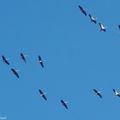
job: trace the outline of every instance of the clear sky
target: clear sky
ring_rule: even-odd
[[[112,89],[115,88],[120,90],[120,32],[117,26],[120,22],[120,17],[118,13],[120,10],[120,0],[113,1],[107,0],[56,0],[0,0],[0,55],[5,55],[9,60],[11,64],[10,66],[3,63],[1,58],[0,67],[0,117],[6,116],[8,120],[74,120],[107,120],[119,119],[118,115],[120,114],[120,99],[114,95]],[[107,32],[100,32],[98,24],[91,23],[88,16],[86,17],[78,10],[78,5],[82,6],[86,9],[87,13],[90,13],[97,18],[97,21],[103,23],[107,28]],[[38,89],[42,89],[47,94],[48,101],[44,101],[39,94]],[[44,61],[45,68],[43,70],[37,62],[37,56],[40,55]],[[104,99],[99,99],[93,92],[93,87],[101,91]],[[14,76],[10,70],[12,67],[19,70],[20,79],[19,80]],[[27,63],[25,64],[20,58],[19,54],[21,51],[27,55]],[[61,98],[68,102],[69,110],[64,109],[60,102]]]

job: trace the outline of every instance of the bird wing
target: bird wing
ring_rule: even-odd
[[[92,21],[96,24],[98,22],[95,20]]]
[[[119,97],[120,97],[120,94],[116,95]]]
[[[101,99],[102,97],[102,96],[99,92],[98,95]]]
[[[114,94],[116,91],[114,88],[113,90]]]
[[[40,88],[39,90],[39,93],[42,94],[43,94],[43,92]]]
[[[42,61],[40,63],[43,68],[44,66],[44,65]]]
[[[43,93],[42,97],[46,100],[47,100],[47,98]]]
[[[99,92],[95,89],[92,90],[96,93],[97,93]]]
[[[41,56],[38,56],[39,61],[43,60],[41,58]]]

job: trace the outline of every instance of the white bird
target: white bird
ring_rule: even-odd
[[[116,91],[118,90],[113,89],[114,94],[119,97],[120,97],[120,92]]]
[[[106,32],[106,27],[101,23],[99,23],[100,29],[100,31],[102,31]]]

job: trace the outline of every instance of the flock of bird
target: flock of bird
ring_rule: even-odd
[[[91,15],[92,14],[87,14],[87,13],[83,7],[79,5],[78,7],[81,12],[86,16],[88,15],[91,21],[92,22],[96,24],[97,24],[97,22],[96,18]],[[47,97],[45,93],[44,94],[43,90],[40,89],[38,90],[41,97],[46,101],[47,101]],[[102,99],[103,97],[101,93],[101,92],[96,89],[93,89],[93,91],[98,97]],[[11,68],[12,73],[19,79],[20,78],[19,74],[17,70],[13,68]],[[64,108],[68,109],[68,102],[67,102],[62,99],[60,100],[61,104],[65,107]],[[26,63],[27,62],[26,55],[23,54],[25,53],[20,53],[20,56],[24,63]],[[38,57],[38,63],[42,66],[40,67],[44,68],[44,64],[42,59],[40,55]],[[2,59],[5,64],[10,65],[10,63],[8,59],[3,55],[2,54]],[[102,23],[98,23],[100,27],[100,30],[104,32],[106,32],[106,28]],[[120,97],[120,92],[115,89],[113,89],[113,91],[115,95],[116,96]],[[118,25],[118,26],[120,30],[120,25]]]
[[[19,79],[20,78],[19,74],[17,70],[13,68],[11,68],[12,73]],[[44,92],[42,91],[44,90],[39,89],[40,96],[45,100],[47,101],[47,98]],[[38,63],[42,66],[40,67],[44,68],[44,64],[42,59],[40,55],[38,57]],[[5,64],[10,65],[10,63],[8,59],[3,55],[2,54],[2,59]],[[26,57],[27,56],[22,53],[20,53],[20,56],[21,58],[24,62],[25,64],[27,62]],[[65,101],[61,99],[60,101],[63,106],[67,109],[68,109],[67,102],[65,102]]]
[[[18,73],[18,70],[14,69],[15,68],[11,68],[12,73],[18,78],[20,77]],[[10,65],[10,63],[8,59],[3,55],[2,54],[2,58],[3,62],[7,64],[8,65]],[[40,55],[38,57],[38,63],[40,63],[42,67],[43,69],[44,67],[43,61]],[[20,53],[20,56],[22,60],[26,63],[26,55],[25,55],[22,53]]]
[[[44,91],[40,89],[38,90],[41,97],[46,101],[47,101],[47,97],[45,92],[44,94]],[[94,92],[98,97],[102,99],[103,97],[101,93],[101,92],[96,89],[93,89]],[[11,69],[12,73],[19,79],[20,77],[16,69],[12,68]],[[38,57],[38,63],[42,66],[40,67],[44,68],[44,64],[42,59],[40,55]],[[2,54],[2,59],[5,64],[10,65],[10,63],[8,59],[3,55]],[[20,56],[24,63],[26,63],[27,62],[26,57],[27,56],[22,53],[20,53]],[[67,109],[68,109],[68,102],[67,102],[62,99],[60,101],[63,106]],[[116,96],[120,97],[120,92],[115,89],[113,89],[113,91],[115,95]]]
[[[91,14],[86,12],[86,11],[82,6],[78,5],[78,7],[82,14],[84,14],[86,17],[88,15],[90,19],[90,21],[94,23],[95,24],[97,24],[97,22],[96,18],[91,15]],[[106,28],[103,24],[99,22],[98,24],[100,27],[100,31],[106,32]],[[95,95],[100,96],[98,97],[102,98],[102,96],[101,92],[95,89],[92,90],[97,94]],[[119,97],[120,97],[120,92],[119,92],[115,89],[113,89],[114,94]],[[118,25],[119,30],[120,29],[120,25]]]
[[[78,7],[81,12],[82,13],[86,16],[89,16],[91,22],[94,22],[92,23],[97,24],[97,22],[96,18],[89,13],[87,13],[85,9],[81,6],[79,5]],[[100,31],[106,32],[106,26],[105,26],[100,22],[98,22],[99,28],[100,26]],[[119,31],[120,29],[120,25],[118,25]]]
[[[94,17],[90,14],[88,14],[89,17],[91,21],[92,22],[96,24],[97,24],[97,21],[95,17]],[[83,7],[79,5],[80,6],[78,6],[81,12],[86,16],[87,16],[87,13]],[[103,24],[99,22],[98,25],[99,23],[100,29],[100,30],[106,32],[106,28]]]

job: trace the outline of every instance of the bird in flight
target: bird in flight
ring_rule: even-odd
[[[42,96],[44,100],[48,101],[47,100],[47,97],[46,97],[44,92],[40,89],[39,90],[40,96]]]
[[[38,57],[38,61],[41,65],[43,69],[44,67],[43,61],[40,55]]]
[[[116,91],[118,90],[113,89],[113,91],[115,95],[116,96],[120,97],[120,92]]]
[[[96,17],[93,17],[90,13],[89,15],[91,22],[95,23],[96,25],[97,22],[95,18]]]
[[[63,101],[65,100],[60,100],[61,103],[67,110],[68,108],[67,102]]]
[[[26,63],[26,56],[22,53],[20,53],[20,56],[22,60]]]
[[[102,31],[106,32],[106,27],[101,23],[99,23],[100,29],[100,31]]]
[[[2,56],[3,62],[4,62],[8,65],[10,65],[9,60],[8,62],[8,58],[7,60],[5,56]]]
[[[18,74],[17,70],[16,70],[13,68],[11,68],[11,70],[16,77],[19,78],[19,74]]]
[[[102,94],[101,96],[100,92],[95,89],[92,90],[96,93],[97,97],[98,95],[101,99],[102,98]]]
[[[87,14],[85,10],[84,10],[82,6],[78,5],[78,7],[82,13],[86,16],[87,16]]]

